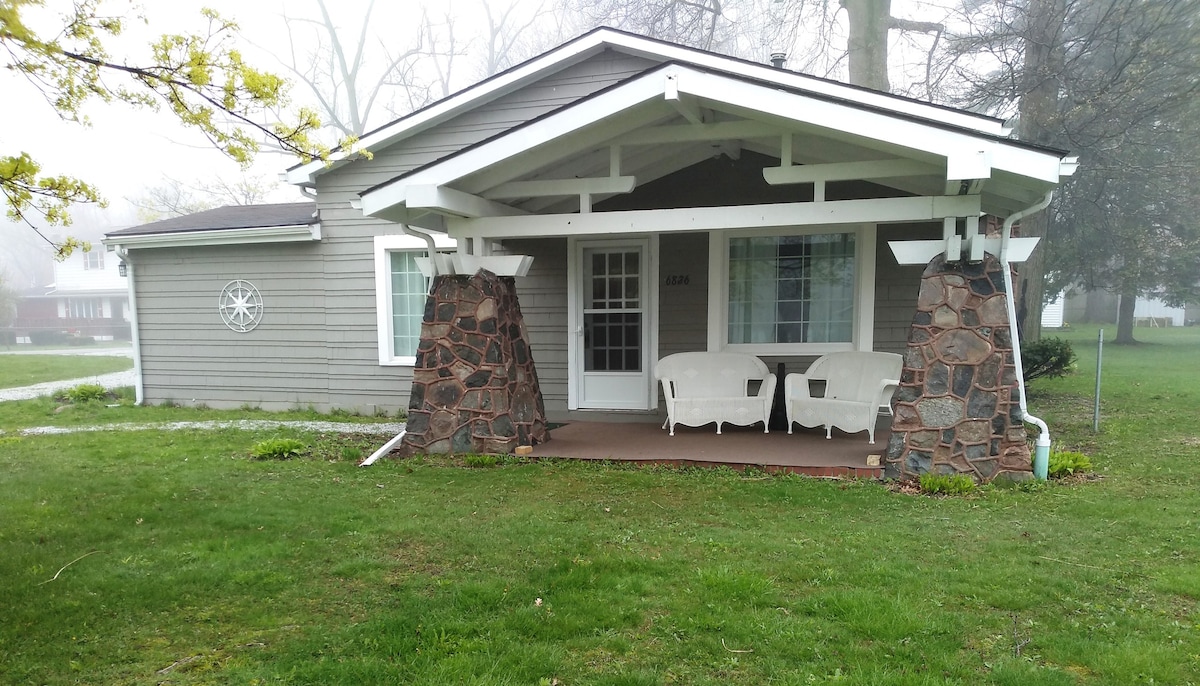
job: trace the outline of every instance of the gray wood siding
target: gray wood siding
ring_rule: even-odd
[[[328,358],[325,345],[324,291],[320,282],[321,256],[317,244],[274,244],[270,245],[145,249],[133,251],[145,399],[151,403],[174,402],[227,407],[248,404],[276,409],[310,405],[327,409]],[[250,280],[260,292],[265,307],[260,325],[248,333],[237,333],[225,327],[218,310],[219,296],[225,284],[234,279]]]
[[[708,233],[669,234],[659,237],[659,313],[659,358],[678,352],[707,350],[708,279]],[[672,277],[686,277],[687,283],[668,285],[667,278]]]
[[[516,280],[518,295],[547,412],[558,414],[566,411],[568,398],[568,352],[567,242],[565,238],[505,241],[505,248],[512,253],[533,255],[535,259],[529,274]]]
[[[907,339],[916,307],[921,278],[924,270],[924,265],[900,266],[888,246],[888,240],[904,240],[935,239],[941,237],[941,224],[907,224],[902,225],[880,225],[878,229],[876,255],[875,308],[874,349],[879,351],[903,353],[907,345]]]
[[[434,161],[561,107],[654,66],[653,61],[610,51],[606,51],[514,92],[503,96],[375,153],[372,160],[357,162],[326,174],[318,179],[319,195],[329,191],[341,191],[356,194],[411,170]]]

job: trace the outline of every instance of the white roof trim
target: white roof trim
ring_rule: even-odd
[[[268,227],[257,227],[211,230],[198,230],[151,234],[129,235],[103,239],[102,243],[107,246],[116,246],[123,249],[248,244],[317,241],[321,240],[321,227],[319,223],[314,224]]]
[[[1007,136],[1003,121],[984,115],[946,108],[885,93],[825,80],[799,73],[646,38],[607,28],[601,28],[562,45],[542,55],[363,136],[356,144],[357,149],[375,151],[518,89],[547,75],[583,60],[608,48],[627,54],[663,62],[680,61],[794,88],[867,106],[918,117],[995,136]],[[348,162],[353,156],[337,150],[328,163],[318,160],[297,166],[283,173],[287,182],[298,185],[311,185],[319,175]]]
[[[975,130],[949,129],[938,123],[922,121],[802,93],[786,91],[728,76],[679,65],[634,77],[596,96],[556,112],[368,191],[361,196],[364,215],[381,216],[404,203],[408,186],[444,185],[507,161],[502,172],[472,179],[468,192],[484,193],[497,183],[506,182],[530,170],[513,158],[538,148],[561,155],[574,148],[561,142],[563,138],[593,127],[611,136],[620,135],[617,115],[665,96],[669,84],[707,104],[753,116],[756,112],[785,126],[845,133],[865,141],[875,141],[887,148],[901,148],[950,160],[966,151],[981,151],[994,169],[1022,176],[1040,184],[1058,184],[1062,161],[1056,153],[1031,149]],[[597,143],[589,132],[577,147]],[[637,127],[638,121],[629,121],[626,130]]]

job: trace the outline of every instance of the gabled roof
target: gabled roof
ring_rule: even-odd
[[[812,94],[977,131],[991,136],[1003,136],[1008,132],[1000,119],[785,70],[762,64],[645,37],[602,26],[564,44],[362,136],[358,143],[358,149],[377,151],[559,71],[607,50],[611,50],[661,62],[676,62],[719,71]],[[317,161],[294,166],[285,173],[289,183],[310,186],[318,176],[353,159],[337,150],[329,163]]]
[[[282,242],[320,239],[320,227],[315,203],[311,202],[227,206],[114,231],[107,234],[103,242],[107,245],[117,245],[123,247],[171,247],[181,245],[211,245],[245,243]]]
[[[415,207],[410,194],[453,184],[453,190],[487,197],[491,189],[561,160],[572,160],[598,145],[626,146],[649,139],[634,132],[662,134],[664,117],[678,117],[672,106],[685,101],[726,115],[724,123],[697,123],[675,128],[703,138],[708,130],[716,132],[711,140],[734,138],[749,139],[774,136],[778,156],[779,136],[797,134],[834,142],[841,149],[854,149],[869,155],[862,160],[874,163],[913,160],[937,186],[936,196],[949,180],[991,178],[985,193],[993,209],[1023,207],[1053,188],[1070,168],[1062,163],[1065,152],[1012,140],[990,127],[966,126],[967,120],[946,116],[929,117],[844,97],[845,93],[818,92],[732,72],[680,62],[667,62],[362,192],[363,213],[390,219],[402,205]],[[504,207],[492,204],[483,211],[506,211]],[[622,166],[623,173],[638,175],[638,171]],[[560,173],[559,178],[588,175]],[[739,135],[720,135],[736,129]]]

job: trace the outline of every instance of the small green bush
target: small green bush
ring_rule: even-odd
[[[250,454],[253,459],[269,459],[282,460],[300,456],[307,450],[308,446],[299,440],[290,438],[273,438],[256,443],[251,449]]]
[[[66,397],[73,403],[81,403],[101,400],[106,398],[108,394],[104,387],[98,384],[81,384],[66,390]]]
[[[1052,337],[1041,339],[1032,343],[1022,344],[1021,351],[1023,366],[1023,375],[1026,382],[1043,377],[1054,378],[1064,376],[1075,371],[1077,358],[1069,342],[1061,338]]]
[[[969,493],[975,490],[977,484],[971,477],[961,474],[945,474],[925,473],[920,475],[919,484],[922,492],[929,494],[958,495]]]
[[[468,455],[464,457],[465,466],[473,468],[487,468],[497,466],[500,462],[500,457],[493,455]]]
[[[1072,451],[1052,451],[1049,456],[1048,465],[1048,477],[1053,478],[1060,478],[1092,470],[1093,466],[1089,457],[1081,453]]]

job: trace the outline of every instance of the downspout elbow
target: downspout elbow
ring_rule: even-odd
[[[434,239],[430,234],[412,229],[407,223],[401,223],[399,226],[402,232],[410,236],[424,240],[427,246],[428,255],[431,272],[430,277],[437,276],[439,272],[437,261],[437,249]]]

